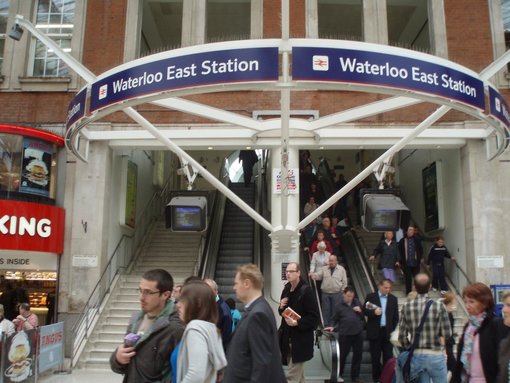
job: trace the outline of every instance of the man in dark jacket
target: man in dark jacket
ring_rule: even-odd
[[[245,304],[245,312],[234,333],[230,344],[227,356],[228,364],[223,383],[260,383],[287,383],[280,360],[280,355],[275,317],[271,308],[262,295],[263,282],[264,278],[259,268],[252,263],[238,267],[235,279],[234,288],[237,298]]]
[[[173,350],[182,337],[184,327],[178,316],[173,302],[170,298],[173,287],[173,277],[163,269],[154,269],[144,273],[139,285],[139,291],[141,311],[134,314],[131,319],[126,332],[125,342],[114,351],[110,358],[111,369],[115,372],[124,375],[123,383],[154,382],[171,382],[171,374],[170,357]]]
[[[222,339],[223,348],[226,354],[226,352],[231,339],[232,333],[232,318],[230,308],[227,304],[221,297],[219,294],[218,287],[217,283],[211,279],[205,279],[204,281],[210,286],[214,293],[216,298],[216,302],[218,310],[218,321],[216,324],[221,333]]]
[[[288,282],[285,286],[281,295],[280,304],[278,309],[279,313],[282,317],[280,332],[280,347],[282,355],[282,363],[289,366],[287,379],[289,383],[299,383],[304,382],[304,362],[313,358],[314,338],[314,331],[318,326],[320,319],[319,310],[314,296],[311,287],[304,282],[301,278],[300,268],[299,264],[295,262],[290,262],[286,268],[286,277]],[[298,316],[287,314],[286,308],[292,309]]]
[[[417,234],[416,228],[413,226],[409,226],[406,233],[406,236],[399,241],[400,260],[400,264],[405,276],[406,294],[410,293],[412,289],[413,278],[420,272],[421,264],[423,260],[423,249],[421,241]]]
[[[398,301],[396,297],[391,294],[392,282],[387,279],[382,279],[378,285],[378,291],[368,294],[363,305],[363,310],[364,314],[367,318],[366,329],[366,336],[370,343],[370,348],[372,364],[372,376],[374,382],[378,382],[381,373],[382,367],[392,356],[392,351],[393,347],[390,341],[390,334],[394,331],[398,324],[399,319],[398,315]],[[382,355],[382,365],[381,362],[381,353]]]
[[[351,376],[351,382],[359,382],[360,369],[362,360],[363,342],[363,332],[365,325],[361,303],[355,297],[355,293],[353,287],[347,286],[343,292],[343,301],[337,306],[332,317],[333,327],[325,328],[326,331],[334,331],[338,334],[338,338],[340,345],[340,375],[342,376],[344,372],[345,363],[348,355],[352,347]],[[341,376],[338,381],[343,383],[343,379]]]

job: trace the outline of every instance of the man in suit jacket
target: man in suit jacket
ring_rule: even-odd
[[[363,310],[364,314],[367,318],[366,331],[366,336],[370,343],[370,348],[372,363],[372,376],[374,382],[378,382],[384,364],[392,357],[392,345],[390,342],[390,334],[397,326],[399,321],[398,314],[398,301],[396,297],[391,294],[392,282],[388,279],[382,279],[378,285],[378,291],[368,294],[363,305]],[[382,355],[382,366],[381,364],[381,353]]]
[[[235,279],[234,288],[237,298],[245,304],[245,312],[234,333],[227,354],[228,365],[225,374],[224,383],[237,383],[250,382],[257,383],[264,382],[285,383],[286,381],[282,366],[280,362],[280,353],[275,316],[267,301],[262,297],[263,277],[259,268],[252,263],[238,267]]]
[[[411,293],[413,280],[420,271],[423,260],[423,249],[421,241],[417,234],[417,230],[415,226],[410,225],[407,230],[406,236],[399,241],[400,265],[404,273],[406,289],[406,294]]]

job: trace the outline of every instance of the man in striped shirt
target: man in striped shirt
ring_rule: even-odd
[[[428,381],[436,383],[447,383],[447,376],[446,357],[441,340],[443,337],[447,338],[451,336],[452,331],[445,306],[441,302],[435,301],[431,305],[424,324],[412,361],[412,376],[428,377]],[[401,318],[399,324],[399,341],[404,348],[408,348],[412,342],[424,312],[425,306],[429,299],[427,295],[431,284],[430,278],[427,274],[419,273],[414,278],[415,287],[418,294],[417,298],[405,303],[402,309]],[[397,371],[397,382],[403,382],[400,362]]]

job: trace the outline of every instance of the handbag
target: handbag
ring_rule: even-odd
[[[416,377],[412,377],[411,370],[412,372],[411,365],[412,359],[414,351],[418,344],[420,336],[424,326],[424,323],[428,314],[430,307],[434,300],[428,300],[425,307],[424,312],[422,316],[418,327],[416,330],[414,338],[412,343],[408,349],[402,353],[402,357],[405,357],[405,353],[407,353],[407,357],[402,368],[402,375],[405,383],[412,383],[418,381]]]

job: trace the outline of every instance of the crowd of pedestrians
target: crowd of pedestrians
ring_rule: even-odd
[[[287,281],[282,291],[278,308],[279,320],[263,296],[264,278],[259,268],[252,264],[238,266],[233,284],[237,301],[245,306],[242,313],[237,310],[236,301],[230,298],[226,304],[219,295],[216,283],[212,280],[202,280],[196,277],[188,278],[183,285],[174,286],[172,277],[166,270],[158,269],[147,271],[139,282],[140,311],[134,313],[128,326],[124,342],[112,354],[110,360],[112,370],[124,375],[124,382],[274,382],[305,383],[305,362],[313,358],[315,345],[315,332],[321,325],[319,304],[312,288],[305,280],[299,263],[291,262],[286,265],[285,273]],[[345,375],[347,357],[351,354],[350,380],[360,382],[363,341],[367,339],[370,346],[372,382],[394,382],[499,382],[507,383],[510,364],[510,292],[502,296],[504,320],[494,314],[495,305],[491,290],[483,283],[473,283],[464,288],[462,295],[469,318],[458,340],[456,357],[453,352],[454,346],[453,312],[456,300],[456,295],[448,291],[438,300],[429,297],[434,282],[427,273],[419,272],[412,278],[413,292],[399,311],[397,298],[392,294],[393,280],[383,277],[374,292],[368,294],[363,302],[356,297],[354,289],[348,285],[344,269],[337,265],[335,255],[330,255],[327,265],[319,266],[310,274],[312,279],[323,279],[326,286],[337,281],[325,282],[338,272],[340,293],[335,292],[325,316],[323,331],[335,332],[340,344],[340,375]],[[32,315],[23,304],[18,318],[13,323],[4,318],[3,307],[0,307],[0,328],[7,333],[15,332],[14,326],[27,329],[38,325],[30,323]],[[323,290],[323,302],[329,301],[326,294]],[[219,319],[227,311],[229,318]],[[238,318],[233,326],[232,316]],[[288,366],[285,374],[282,366]]]

